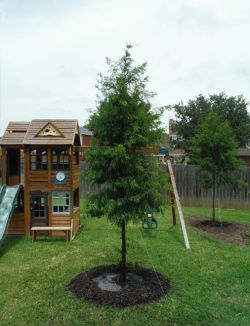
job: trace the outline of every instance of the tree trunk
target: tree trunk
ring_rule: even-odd
[[[121,271],[120,278],[121,282],[125,283],[126,281],[126,226],[125,221],[122,221],[122,226],[121,224],[122,230],[122,240],[121,257]]]
[[[213,175],[212,188],[212,224],[215,224],[215,190],[216,192],[215,185],[215,175]]]
[[[174,193],[172,189],[172,184],[170,175],[168,172],[168,181],[169,185],[171,185],[170,195],[171,199],[171,207],[172,211],[173,225],[176,225],[176,221],[175,206],[175,202]]]
[[[176,219],[175,208],[175,204],[174,195],[173,191],[170,192],[171,200],[172,215],[173,221],[173,225],[176,225]]]

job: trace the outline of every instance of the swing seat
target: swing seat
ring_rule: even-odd
[[[154,216],[153,214],[146,214],[146,217],[143,218],[142,223],[142,228],[147,229],[156,229],[158,226],[158,222]]]

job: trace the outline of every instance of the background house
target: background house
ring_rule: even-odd
[[[169,154],[171,158],[173,158],[174,163],[182,163],[186,164],[187,163],[189,159],[185,150],[180,148],[176,148],[174,145],[174,142],[181,139],[183,137],[181,137],[175,132],[174,131],[174,121],[175,120],[171,119],[169,121],[168,131],[169,131],[164,138],[162,145],[163,146],[169,148]]]
[[[241,159],[245,162],[246,166],[250,167],[250,148],[239,148],[237,152],[239,158]]]
[[[169,119],[169,134],[165,136],[164,142],[164,146],[170,148],[170,156],[176,159],[177,159],[177,161],[186,163],[188,161],[188,157],[184,149],[179,148],[175,148],[174,143],[176,141],[181,139],[181,137],[175,132],[174,131],[174,123],[175,123],[173,119]],[[246,166],[250,167],[250,147],[249,145],[245,147],[247,148],[238,148],[237,153],[238,157],[241,159],[245,162]]]
[[[90,146],[91,144],[91,140],[93,136],[93,132],[92,132],[86,128],[82,127],[80,127],[80,131],[81,145],[84,146]]]

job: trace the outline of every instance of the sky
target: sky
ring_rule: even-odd
[[[95,85],[99,73],[105,74],[107,70],[106,57],[116,59],[122,56],[126,43],[134,44],[132,54],[136,64],[147,62],[147,73],[149,77],[148,90],[158,93],[152,100],[153,106],[162,106],[184,102],[200,94],[206,95],[223,92],[233,96],[241,94],[250,102],[250,44],[249,40],[250,30],[250,0],[244,0],[86,0],[0,0],[0,136],[10,121],[28,121],[32,119],[75,118],[79,120],[80,125],[86,122],[90,109],[95,108],[97,91]],[[169,118],[174,117],[174,113],[166,111],[162,119],[163,125],[167,126]]]

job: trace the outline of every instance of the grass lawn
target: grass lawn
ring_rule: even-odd
[[[95,306],[85,301],[75,298],[73,294],[66,290],[68,282],[78,273],[98,265],[109,264],[117,262],[119,257],[120,231],[112,226],[104,219],[83,219],[84,226],[73,242],[67,243],[60,239],[45,239],[32,243],[31,238],[8,236],[0,248],[0,325],[158,325],[250,325],[250,245],[240,247],[216,242],[188,227],[191,250],[184,250],[179,221],[177,228],[171,225],[170,209],[166,208],[164,216],[158,216],[159,228],[153,231],[146,231],[141,229],[140,225],[132,225],[128,227],[128,261],[149,268],[154,268],[169,279],[172,287],[169,296],[162,298],[160,301],[130,309],[115,309]],[[250,224],[250,211],[231,211],[221,210],[220,215],[223,220]],[[192,215],[198,215],[209,216],[210,210],[202,208],[185,208],[184,213],[187,218]]]

